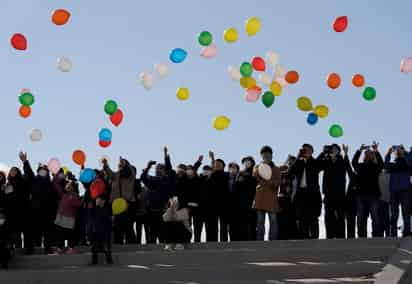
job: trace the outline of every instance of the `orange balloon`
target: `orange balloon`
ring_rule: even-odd
[[[86,156],[84,152],[80,150],[75,150],[72,155],[73,162],[80,166],[82,166],[84,165],[86,160]]]
[[[31,107],[29,106],[21,106],[19,110],[19,113],[22,118],[28,118],[31,114]]]
[[[356,87],[360,87],[364,86],[365,82],[365,79],[363,75],[359,74],[355,74],[354,76],[353,74],[352,80],[352,84]]]
[[[293,71],[288,71],[285,76],[285,80],[290,84],[294,84],[298,82],[299,78],[299,73],[297,71],[291,70]]]
[[[332,89],[336,89],[340,86],[341,82],[340,76],[336,73],[330,73],[327,78],[327,85]]]
[[[52,22],[56,25],[64,25],[68,22],[71,15],[67,10],[62,9],[58,9],[54,11],[52,15]]]

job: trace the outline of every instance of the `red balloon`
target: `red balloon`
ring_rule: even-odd
[[[105,185],[104,181],[99,178],[98,178],[94,180],[90,187],[90,194],[92,199],[95,199],[100,195],[105,192]]]
[[[111,145],[111,141],[99,141],[99,145],[103,148],[106,148],[110,146]]]
[[[20,34],[21,33],[17,33],[13,35],[11,39],[11,45],[17,50],[26,50],[27,48],[27,41],[24,35]]]
[[[115,113],[110,116],[110,120],[115,127],[116,125],[116,127],[120,125],[123,119],[123,113],[119,108]]]
[[[265,67],[266,68],[264,59],[260,57],[254,57],[252,60],[252,64],[253,68],[257,71],[265,71]]]
[[[348,25],[348,20],[347,16],[343,16],[336,18],[336,19],[333,25],[333,28],[335,32],[344,32],[346,29]]]

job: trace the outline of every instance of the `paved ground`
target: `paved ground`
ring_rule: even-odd
[[[13,268],[6,272],[0,272],[0,283],[19,283],[30,284],[57,283],[62,284],[67,283],[74,284],[78,283],[121,284],[135,283],[156,284],[164,283],[175,284],[214,284],[221,283],[252,284],[311,283],[374,283],[374,275],[381,271],[389,259],[397,250],[400,245],[400,240],[388,239],[382,240],[338,240],[241,243],[231,244],[211,244],[193,245],[183,251],[165,252],[160,247],[152,246],[140,247],[136,246],[116,247],[114,257],[115,264],[111,266],[101,265],[97,267],[87,266],[91,255],[85,251],[77,255],[69,256],[48,256],[38,255],[27,257],[17,256]]]

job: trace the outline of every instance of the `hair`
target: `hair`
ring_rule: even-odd
[[[336,144],[332,144],[331,146],[333,149],[333,147],[337,148],[339,153],[341,153],[341,148],[338,144],[334,143]]]
[[[305,143],[305,144],[302,145],[302,148],[306,147],[311,149],[312,152],[314,152],[314,149],[312,145],[310,144]]]
[[[229,168],[234,167],[238,169],[236,170],[240,170],[240,169],[239,165],[235,162],[231,162],[229,165]]]
[[[271,147],[267,145],[266,145],[262,147],[260,151],[260,154],[262,154],[266,152],[270,152],[268,153],[273,154],[273,151]]]
[[[210,165],[207,165],[203,166],[202,170],[205,171],[212,171],[212,167],[208,166]]]
[[[253,157],[252,156],[249,156],[242,158],[241,162],[242,164],[246,162],[246,161],[250,161],[253,165],[253,167],[256,163]]]
[[[187,168],[188,167],[184,164],[180,164],[176,167],[178,168],[182,168],[180,169],[186,170]]]
[[[219,162],[222,163],[223,167],[227,166],[226,165],[225,162],[221,159],[216,159],[215,162]]]

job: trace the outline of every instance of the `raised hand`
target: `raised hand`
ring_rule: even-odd
[[[21,151],[19,154],[19,157],[20,159],[23,163],[27,161],[27,153],[25,153]]]
[[[154,165],[157,163],[154,161],[149,161],[147,167],[149,169]]]
[[[198,158],[198,162],[202,162],[204,158],[203,154],[202,156],[201,154]]]
[[[164,155],[167,156],[168,154],[168,147],[166,146],[165,145],[163,151],[164,149]]]
[[[210,159],[214,160],[215,159],[214,152],[213,151],[209,151],[209,155]]]
[[[374,151],[378,151],[379,143],[375,142],[372,144],[372,148]]]
[[[348,145],[343,144],[342,147],[343,151],[345,155],[348,155],[349,147]]]

